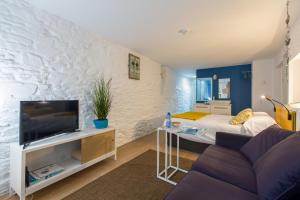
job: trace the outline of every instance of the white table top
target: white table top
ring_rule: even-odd
[[[204,143],[211,144],[215,144],[215,135],[211,135],[210,130],[206,128],[202,128],[184,127],[177,127],[169,128],[161,127],[157,129],[161,131],[165,131],[165,133],[169,133],[174,134],[184,139],[190,140],[191,141]],[[194,134],[186,133],[187,128],[188,129],[197,129],[198,131]]]

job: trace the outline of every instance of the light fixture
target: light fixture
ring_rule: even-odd
[[[190,32],[191,31],[187,28],[182,28],[178,30],[178,33],[182,35],[184,35]]]
[[[265,99],[272,103],[274,111],[275,113],[276,111],[276,107],[275,103],[277,103],[284,107],[287,111],[288,113],[288,120],[291,120],[292,119],[292,115],[289,109],[282,103],[274,99],[267,97],[264,95],[263,96],[262,94],[261,99]]]
[[[264,95],[263,96],[262,94],[261,99],[270,101],[272,103],[274,112],[276,112],[276,106],[274,102],[273,103],[272,99],[269,98]]]

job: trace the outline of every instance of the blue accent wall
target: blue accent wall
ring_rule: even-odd
[[[218,79],[223,78],[230,78],[231,83],[230,84],[230,98],[232,105],[232,115],[235,115],[242,110],[246,108],[252,108],[251,102],[252,96],[252,77],[251,79],[252,66],[250,63],[245,65],[232,66],[224,67],[213,68],[203,69],[198,69],[196,72],[197,78],[212,78],[215,73],[218,76],[217,80],[213,80],[213,96],[218,100]]]

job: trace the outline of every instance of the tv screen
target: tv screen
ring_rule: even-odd
[[[79,127],[78,112],[78,100],[69,100],[65,101],[20,101],[20,122],[19,141],[20,145],[29,143],[38,140],[62,133],[75,131]]]

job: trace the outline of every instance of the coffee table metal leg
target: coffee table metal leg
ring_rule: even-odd
[[[166,181],[168,177],[167,175],[168,169],[168,164],[167,166],[168,160],[168,150],[167,141],[168,133],[167,135],[167,130],[165,130],[165,177]]]
[[[160,158],[160,151],[159,153],[160,147],[160,139],[159,141],[160,134],[159,136],[160,132],[160,129],[157,129],[157,177],[159,177],[159,172]]]
[[[177,167],[178,171],[180,171],[186,173],[189,171],[180,168],[179,165],[180,167],[180,163],[179,156],[180,158],[179,154],[180,140],[179,134],[177,134],[177,162],[178,166]]]
[[[172,133],[168,133],[169,137],[169,167],[172,166]]]
[[[177,160],[176,165],[177,170],[179,167],[179,137],[177,133],[177,144],[176,157]]]
[[[165,129],[158,128],[157,131],[157,177],[162,180],[174,185],[178,184],[170,179],[176,172],[180,171],[186,173],[187,173],[187,171],[183,169],[180,168],[179,157],[180,138],[178,134],[176,134],[177,138],[176,157],[176,166],[173,166],[172,163],[172,132],[169,132]],[[164,168],[161,172],[159,167],[160,163],[160,151],[159,153],[160,147],[160,134],[164,132],[165,146],[165,159]],[[173,168],[173,172],[171,172],[168,176],[168,170]],[[169,148],[168,145],[168,136],[170,140],[169,144]]]

